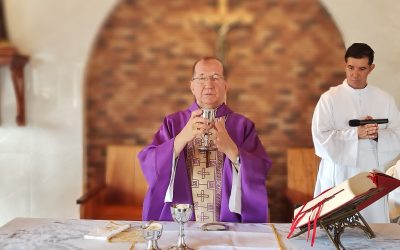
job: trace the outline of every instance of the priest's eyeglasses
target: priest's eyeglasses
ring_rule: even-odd
[[[214,83],[219,83],[223,82],[224,78],[224,76],[218,74],[214,74],[212,75],[207,76],[205,75],[200,75],[199,77],[195,77],[191,79],[194,80],[196,80],[198,83],[203,84],[204,84],[209,80]]]

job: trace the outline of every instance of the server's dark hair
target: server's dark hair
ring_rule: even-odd
[[[344,57],[346,63],[349,57],[356,58],[358,59],[367,57],[368,59],[368,64],[370,65],[373,63],[374,59],[374,52],[372,48],[368,45],[364,43],[353,43],[347,50]]]

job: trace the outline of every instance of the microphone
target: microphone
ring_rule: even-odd
[[[368,124],[384,124],[389,122],[389,120],[387,119],[375,119],[365,120],[351,119],[353,120],[349,120],[349,126],[354,127],[360,126]]]

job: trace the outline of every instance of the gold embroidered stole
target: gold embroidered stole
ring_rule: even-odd
[[[201,145],[202,140],[201,137],[196,137],[192,142],[188,144],[187,151],[187,165],[191,180],[193,203],[194,201],[194,209],[196,221],[203,222],[210,222],[219,221],[219,217],[221,204],[222,172],[223,166],[223,153],[216,151],[210,151],[202,152],[198,149]],[[211,128],[210,133],[211,145],[214,145],[214,134],[215,130]]]

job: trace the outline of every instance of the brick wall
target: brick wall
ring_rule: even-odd
[[[92,187],[104,178],[105,145],[114,143],[123,144],[148,144],[161,123],[165,115],[185,108],[193,101],[188,82],[191,76],[191,68],[194,61],[203,56],[216,54],[216,30],[195,20],[197,16],[215,16],[217,1],[166,1],[158,0],[136,1],[126,0],[120,2],[110,14],[99,33],[87,66],[86,85],[87,186]],[[252,24],[233,27],[227,36],[226,59],[229,70],[228,104],[233,110],[245,115],[254,121],[262,142],[273,160],[273,168],[269,174],[267,184],[270,200],[270,214],[272,222],[289,222],[292,214],[291,206],[285,197],[286,179],[286,150],[290,147],[312,146],[310,123],[314,107],[321,93],[344,79],[343,66],[344,43],[332,19],[317,0],[291,1],[255,0],[248,1],[230,1],[229,13],[239,10],[249,13],[253,19]]]

